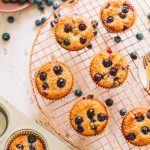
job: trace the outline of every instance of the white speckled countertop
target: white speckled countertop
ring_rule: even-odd
[[[13,13],[7,14],[0,14],[0,36],[2,36],[2,33],[6,32],[10,33],[11,38],[8,42],[4,42],[1,38],[0,41],[0,95],[6,99],[13,105],[19,109],[19,110],[32,119],[37,119],[39,115],[38,110],[36,106],[32,97],[32,93],[30,89],[28,74],[29,57],[32,44],[39,28],[34,26],[34,22],[36,19],[41,17],[45,15],[47,16],[51,13],[51,8],[47,8],[45,12],[43,14],[39,11],[33,6],[30,7],[20,12]],[[50,134],[53,140],[52,141],[48,140],[51,144],[53,150],[69,150],[69,148],[64,144]],[[12,15],[15,17],[15,21],[12,25],[7,22],[7,17],[9,16]]]

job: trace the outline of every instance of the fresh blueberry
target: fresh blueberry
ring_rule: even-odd
[[[37,26],[40,26],[41,24],[41,20],[37,19],[35,22],[36,27]]]
[[[57,81],[57,85],[59,88],[63,88],[66,84],[66,80],[62,78],[59,78]]]
[[[22,150],[24,149],[24,146],[21,144],[17,144],[16,147],[17,149]]]
[[[81,125],[83,121],[83,118],[79,116],[75,117],[75,124],[77,125]]]
[[[46,21],[46,17],[42,17],[41,20],[41,24],[42,24]]]
[[[127,6],[123,6],[122,11],[124,13],[128,13],[129,11],[129,7]]]
[[[90,109],[87,111],[87,115],[89,119],[92,119],[93,118],[95,114],[94,109]]]
[[[110,16],[109,16],[106,21],[108,23],[112,23],[114,21],[114,17]]]
[[[144,116],[142,115],[134,118],[138,121],[136,122],[140,122],[144,121]]]
[[[81,23],[79,25],[79,30],[83,31],[86,30],[87,26],[85,25],[87,24]]]
[[[36,142],[36,136],[32,135],[29,135],[28,137],[28,141],[29,143],[33,143]]]
[[[66,24],[64,27],[64,31],[67,33],[71,32],[72,30],[72,26],[70,24]]]
[[[107,68],[111,66],[112,65],[112,61],[109,59],[104,59],[102,63],[103,63],[103,66]]]
[[[78,133],[79,132],[83,132],[84,131],[83,127],[79,125],[77,128]]]
[[[25,3],[27,1],[25,0],[18,0],[19,3]]]
[[[150,111],[148,111],[147,114],[147,118],[150,119]]]
[[[140,32],[139,31],[136,35],[136,38],[140,41],[144,38],[143,34]]]
[[[127,140],[135,140],[136,136],[134,133],[130,133],[126,136]]]
[[[103,76],[101,74],[97,73],[96,73],[94,77],[94,81],[97,83],[101,81],[103,78]]]
[[[65,46],[69,46],[71,44],[70,41],[71,40],[65,39],[63,42],[63,43]]]
[[[138,56],[137,52],[135,51],[131,53],[130,56],[133,60],[136,60]]]
[[[119,14],[119,15],[121,19],[125,19],[126,18],[126,14],[122,12]]]
[[[45,72],[41,72],[40,75],[40,80],[44,81],[44,79],[45,81],[47,77],[47,73]]]
[[[83,44],[84,44],[88,41],[87,40],[85,37],[81,37],[80,39],[80,43]]]
[[[76,89],[74,93],[77,97],[83,96],[81,95],[83,94],[82,90],[78,89]]]
[[[116,67],[112,67],[110,70],[110,75],[112,76],[116,76],[118,72],[118,68]]]
[[[42,86],[43,90],[45,90],[49,88],[49,85],[47,83],[43,83]]]
[[[122,109],[121,111],[120,109],[120,115],[123,116],[127,113],[127,110],[126,109]]]
[[[13,23],[14,21],[15,20],[13,16],[9,16],[7,19],[7,20],[9,23]]]
[[[95,37],[96,35],[97,37],[98,32],[96,29],[93,33]]]
[[[8,41],[10,38],[10,34],[8,33],[4,33],[2,34],[2,38],[4,41]]]
[[[55,0],[47,0],[46,3],[48,6],[52,6],[54,1]]]
[[[88,49],[92,49],[92,44],[90,43],[87,47]]]
[[[61,17],[61,14],[58,12],[54,14],[55,19]]]
[[[57,65],[53,68],[54,73],[57,75],[61,75],[63,71],[63,68],[61,66]]]
[[[45,8],[44,3],[40,2],[42,3],[38,3],[37,6],[38,10],[43,11]]]
[[[110,107],[111,106],[113,105],[113,100],[109,98],[110,99],[108,99],[105,101],[106,105]]]
[[[54,1],[53,4],[53,9],[55,10],[60,7],[60,2],[58,1]]]
[[[116,36],[114,39],[114,40],[116,43],[120,43],[121,41],[121,37],[120,36]]]
[[[141,129],[141,132],[146,135],[147,134],[149,133],[149,128],[147,126],[143,126]]]
[[[32,145],[30,145],[29,148],[29,150],[36,150],[36,148]]]
[[[98,113],[98,120],[101,122],[105,121],[107,118],[108,117],[104,114],[100,113],[99,115]]]

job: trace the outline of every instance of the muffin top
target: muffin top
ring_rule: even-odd
[[[35,80],[36,86],[40,94],[46,98],[51,99],[59,99],[67,95],[70,91],[72,87],[73,83],[73,78],[72,74],[70,70],[64,63],[58,62],[49,62],[41,67],[37,72],[35,76]]]
[[[149,144],[150,144],[150,110],[148,110],[144,108],[136,108],[127,113],[124,118],[122,124],[122,131],[126,139],[131,143],[138,146],[143,146]]]
[[[19,135],[11,141],[7,149],[8,150],[37,150],[35,149],[40,150],[45,150],[45,148],[43,143],[37,136],[30,134],[32,135],[24,134],[23,135]]]
[[[134,8],[128,0],[107,0],[109,1],[105,3],[101,11],[101,18],[104,25],[107,29],[110,29],[107,31],[114,32],[121,32],[131,27],[134,23],[136,19],[136,12]]]
[[[118,53],[120,52],[115,52],[110,54],[106,52],[102,52],[98,54],[93,60],[90,67],[91,76],[94,82],[98,85],[105,88],[111,88],[116,87],[123,83],[127,76],[128,72],[128,65],[124,58]]]
[[[88,95],[90,96],[84,97],[84,98],[79,100],[73,107],[70,113],[70,121],[72,126],[76,131],[82,135],[87,136],[93,136],[98,134],[102,132],[107,124],[108,120],[108,113],[106,108],[104,104],[96,99],[93,95]]]
[[[80,50],[87,46],[90,42],[93,35],[93,30],[91,22],[90,22],[81,16],[77,15],[70,15],[72,16],[67,16],[59,20],[55,28],[55,35],[58,42],[62,47],[68,50],[73,51]]]

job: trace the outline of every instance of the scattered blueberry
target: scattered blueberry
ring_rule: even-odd
[[[122,12],[119,14],[119,15],[121,19],[125,19],[126,18],[126,14]]]
[[[7,19],[7,20],[9,23],[13,23],[14,21],[15,20],[13,16],[9,16]]]
[[[29,150],[36,150],[36,148],[32,145],[30,145]]]
[[[147,134],[149,133],[149,128],[145,126],[144,125],[141,129],[141,132],[146,135]]]
[[[130,56],[133,60],[136,60],[138,56],[137,51],[136,53],[135,51],[131,53]]]
[[[10,38],[10,34],[8,33],[4,33],[2,34],[2,38],[4,41],[8,41]]]
[[[62,78],[59,78],[57,81],[57,85],[59,88],[63,88],[66,84],[66,80]]]
[[[128,13],[129,11],[129,7],[127,6],[123,6],[122,11],[124,13]]]
[[[79,30],[83,31],[86,30],[87,26],[85,25],[87,24],[81,23],[79,25]]]
[[[114,40],[116,43],[120,43],[121,41],[121,37],[120,36],[116,36],[114,39]]]
[[[41,72],[40,75],[40,80],[44,81],[44,79],[45,81],[47,77],[47,73],[45,72]]]
[[[97,37],[98,32],[96,29],[93,33],[95,37],[96,35]]]
[[[64,31],[67,33],[71,32],[72,30],[72,26],[70,24],[66,24],[64,27]]]
[[[127,110],[126,109],[122,109],[121,111],[120,109],[120,115],[123,116],[127,113]]]
[[[109,59],[104,59],[102,63],[103,63],[103,66],[107,68],[111,66],[112,65],[112,61]]]
[[[57,75],[61,75],[63,71],[63,68],[61,66],[57,65],[53,68],[54,73]]]
[[[118,68],[116,67],[112,67],[110,70],[110,75],[112,76],[116,76],[118,72]]]
[[[42,86],[43,90],[45,90],[49,88],[49,85],[47,83],[43,83]]]
[[[42,17],[41,20],[42,25],[46,20],[46,17]]]
[[[105,101],[106,105],[110,107],[111,106],[113,105],[113,100],[109,98],[110,99],[108,99]]]
[[[46,3],[48,6],[52,6],[54,1],[55,0],[47,0]]]
[[[141,41],[144,37],[142,33],[140,32],[139,31],[136,35],[136,38]]]
[[[136,136],[134,133],[130,133],[126,136],[127,140],[135,140]]]
[[[92,49],[92,44],[90,43],[87,47],[88,49]]]
[[[28,137],[28,141],[29,143],[33,143],[36,142],[36,137],[33,135],[29,135]]]
[[[92,20],[92,23],[91,21],[93,28],[96,28],[98,25],[98,21],[96,20]]]
[[[76,89],[74,93],[77,97],[83,96],[81,95],[83,94],[82,90],[78,89]]]
[[[58,13],[55,13],[54,16],[56,19],[62,16],[61,15],[58,11]]]
[[[98,120],[101,122],[105,121],[107,118],[107,116],[101,113],[99,114],[98,115]]]
[[[83,118],[79,116],[75,117],[75,124],[80,125],[82,124],[83,120]]]

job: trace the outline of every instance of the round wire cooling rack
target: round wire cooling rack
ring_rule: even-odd
[[[150,96],[145,92],[141,83],[139,79],[137,71],[138,67],[138,62],[139,58],[145,54],[149,50],[150,44],[150,34],[149,32],[150,24],[147,18],[147,14],[149,13],[150,9],[150,5],[149,0],[131,0],[137,11],[138,15],[137,21],[133,27],[125,32],[117,34],[112,34],[108,33],[101,23],[102,22],[99,21],[98,32],[98,36],[92,40],[93,49],[88,49],[86,48],[80,51],[70,52],[64,49],[56,42],[53,29],[50,25],[50,23],[54,18],[52,13],[44,25],[40,29],[33,45],[30,57],[30,65],[29,72],[32,89],[34,97],[36,101],[38,107],[41,113],[49,125],[60,137],[73,146],[78,149],[83,150],[105,150],[140,149],[128,143],[124,138],[122,134],[120,129],[122,118],[118,112],[125,107],[128,111],[134,108],[140,107],[144,107],[148,108],[150,105]],[[90,94],[94,94],[98,99],[105,100],[111,97],[114,101],[114,105],[109,108],[111,116],[110,117],[110,122],[107,128],[103,133],[98,136],[87,138],[81,136],[76,133],[71,127],[69,121],[69,112],[73,105],[77,100],[75,96],[73,91],[79,87],[84,92],[84,96]],[[72,92],[66,97],[60,100],[54,101],[47,100],[43,98],[39,95],[34,82],[34,75],[37,69],[43,64],[50,61],[53,55],[56,60],[65,62],[72,70],[74,77],[75,81]],[[89,74],[89,69],[90,63],[94,56],[99,52],[102,51],[109,47],[114,51],[119,51],[125,58],[129,64],[130,68],[129,74],[127,79],[125,83],[119,87],[111,90],[101,88],[96,86],[93,82]],[[99,17],[99,12],[105,0],[79,0],[78,3],[73,3],[70,5],[65,5],[59,8],[59,12],[60,12],[62,16],[68,15],[73,13],[77,13],[81,15],[90,20],[96,19],[100,21]],[[133,61],[130,57],[130,53],[134,51],[137,52],[139,56],[138,59]],[[138,41],[135,36],[137,32],[142,32],[144,35],[144,40]],[[122,42],[118,44],[115,43],[113,38],[118,35],[122,38]],[[150,146],[145,146],[144,149],[150,149]]]

